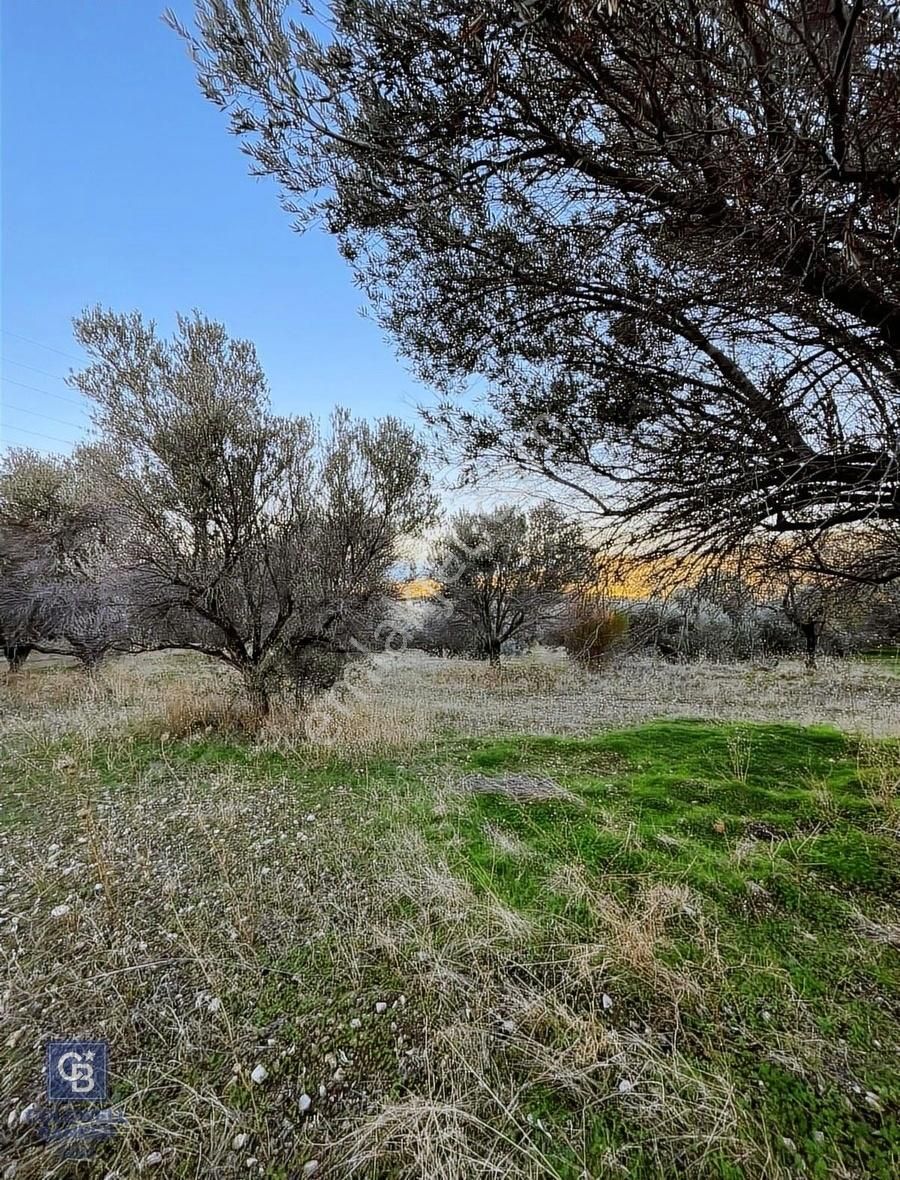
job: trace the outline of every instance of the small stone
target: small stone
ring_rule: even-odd
[[[345,1071],[339,1067],[334,1070],[332,1077],[334,1082],[338,1083],[342,1083],[345,1078]]]
[[[207,1007],[208,1011],[212,1013],[220,1011],[222,1007],[222,1001],[218,997],[214,997],[209,1000]]]
[[[54,907],[50,912],[51,918],[58,919],[67,916],[71,911],[71,906],[67,904],[61,904]]]
[[[825,1142],[825,1137],[824,1133],[820,1130],[815,1130],[812,1134],[812,1138],[814,1142],[820,1144]]]
[[[358,1029],[362,1026],[362,1021],[358,1018],[354,1018],[350,1020],[350,1028],[354,1029]]]
[[[37,1111],[37,1103],[30,1103],[22,1110],[18,1117],[18,1121],[19,1125],[26,1125],[34,1121]]]
[[[375,1013],[381,1014],[386,1011],[388,1006],[386,1002],[381,1001],[375,1003]]]
[[[877,1095],[873,1092],[866,1092],[864,1100],[870,1108],[880,1113],[883,1109],[882,1105]]]
[[[513,1021],[509,1019],[505,1019],[502,1023],[501,1027],[504,1032],[511,1034],[515,1032],[516,1027]]]
[[[302,1170],[302,1177],[313,1177],[319,1170],[320,1165],[318,1160],[313,1159],[304,1164]]]
[[[603,993],[601,999],[602,1010],[608,1010],[612,1008],[613,1004],[613,1000],[607,993]]]
[[[618,1085],[618,1089],[620,1093],[627,1093],[634,1089],[634,1083],[627,1079],[621,1079]]]
[[[312,1099],[309,1094],[304,1092],[299,1098],[298,1105],[300,1112],[305,1114],[310,1108],[312,1104]]]
[[[246,1168],[251,1168],[257,1165],[258,1161],[256,1157],[251,1156],[246,1159],[245,1164]]]
[[[319,1097],[324,1099],[327,1094],[327,1089],[324,1084],[320,1084],[318,1090]]]
[[[163,1162],[162,1152],[156,1151],[150,1153],[143,1158],[140,1163],[140,1168],[153,1167],[157,1166]]]
[[[787,1151],[796,1152],[796,1145],[793,1139],[789,1137],[782,1137],[783,1145]]]
[[[7,1120],[7,1125],[9,1129],[15,1126],[18,1120],[18,1115],[17,1111],[14,1107],[9,1113]]]
[[[246,1146],[249,1141],[249,1134],[245,1133],[237,1133],[232,1140],[232,1148],[236,1151],[242,1150]]]
[[[268,1072],[262,1064],[257,1064],[250,1075],[253,1082],[257,1084],[261,1084],[267,1080]]]

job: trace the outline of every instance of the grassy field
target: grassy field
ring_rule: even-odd
[[[246,732],[226,678],[180,657],[123,663],[88,692],[77,671],[40,668],[2,690],[0,789],[0,943],[4,964],[0,1036],[4,1078],[0,1176],[65,1176],[466,1178],[473,1177],[895,1177],[900,1163],[900,766],[894,676],[864,663],[827,667],[813,679],[789,667],[676,669],[638,662],[592,681],[549,659],[516,661],[498,678],[482,666],[407,658],[382,667],[302,726],[283,715],[264,733]],[[108,1038],[114,1103],[128,1124],[86,1164],[60,1160],[39,1141],[42,1046],[48,1038]]]
[[[863,659],[875,662],[884,668],[896,674],[900,675],[900,648],[891,648],[863,653]]]

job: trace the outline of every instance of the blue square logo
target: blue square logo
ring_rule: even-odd
[[[106,1041],[50,1041],[47,1046],[47,1098],[52,1101],[101,1101],[107,1099],[107,1079],[108,1045]]]

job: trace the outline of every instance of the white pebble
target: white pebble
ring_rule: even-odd
[[[634,1083],[627,1079],[622,1079],[619,1083],[618,1088],[619,1092],[624,1094],[630,1092],[634,1087]]]
[[[36,1103],[29,1103],[21,1112],[18,1117],[18,1121],[19,1125],[24,1125],[33,1121],[37,1112],[37,1107]]]
[[[64,917],[70,913],[72,906],[65,904],[61,904],[54,907],[50,912],[50,917],[56,919]]]
[[[602,1009],[607,1010],[611,1009],[613,1005],[613,1000],[607,993],[603,993],[601,999]]]
[[[353,1029],[358,1029],[362,1026],[362,1021],[358,1018],[354,1018],[350,1020],[350,1027]]]
[[[375,1012],[379,1014],[383,1013],[387,1010],[387,1006],[388,1006],[386,1002],[376,1002],[375,1007]]]
[[[310,1108],[312,1104],[312,1099],[305,1091],[300,1097],[298,1103],[299,1109],[301,1113],[306,1113]]]
[[[243,1149],[249,1141],[249,1135],[246,1133],[237,1133],[232,1140],[232,1148],[236,1151]]]
[[[320,1165],[318,1160],[310,1160],[303,1166],[302,1173],[302,1177],[311,1177],[317,1173]]]
[[[143,1158],[140,1163],[140,1168],[156,1166],[162,1163],[163,1157],[161,1152],[156,1151],[150,1153]]]
[[[268,1078],[268,1072],[262,1064],[258,1064],[253,1070],[250,1076],[252,1081],[257,1084],[261,1084]]]

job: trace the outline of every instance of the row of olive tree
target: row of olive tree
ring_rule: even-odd
[[[345,662],[366,649],[366,639],[384,612],[399,541],[431,522],[435,508],[421,446],[408,428],[392,418],[370,424],[337,410],[324,431],[311,418],[278,416],[270,410],[266,381],[252,344],[229,338],[223,326],[198,315],[179,317],[175,335],[168,341],[138,314],[120,315],[96,307],[75,321],[76,334],[92,362],[70,380],[92,402],[98,442],[69,460],[42,460],[20,453],[7,456],[0,488],[3,576],[0,616],[4,645],[14,664],[29,647],[72,651],[90,665],[113,647],[192,648],[236,669],[257,711],[267,713],[273,691],[287,678],[305,688],[319,689],[336,680]],[[43,481],[55,511],[49,513],[32,486]]]
[[[569,520],[555,507],[548,503],[526,512],[505,505],[489,512],[460,514],[433,547],[430,573],[435,587],[431,598],[417,609],[418,620],[407,628],[406,642],[434,653],[477,656],[498,663],[501,654],[535,642],[564,647],[577,661],[595,669],[616,655],[649,649],[671,660],[756,660],[803,652],[808,668],[815,668],[819,651],[840,655],[895,641],[900,633],[900,600],[895,586],[878,587],[809,574],[802,578],[775,566],[762,578],[758,556],[750,564],[751,577],[729,562],[709,565],[700,577],[667,585],[662,571],[657,589],[643,600],[621,596],[622,571],[588,543],[580,525]],[[620,582],[619,592],[611,595],[608,583]]]

